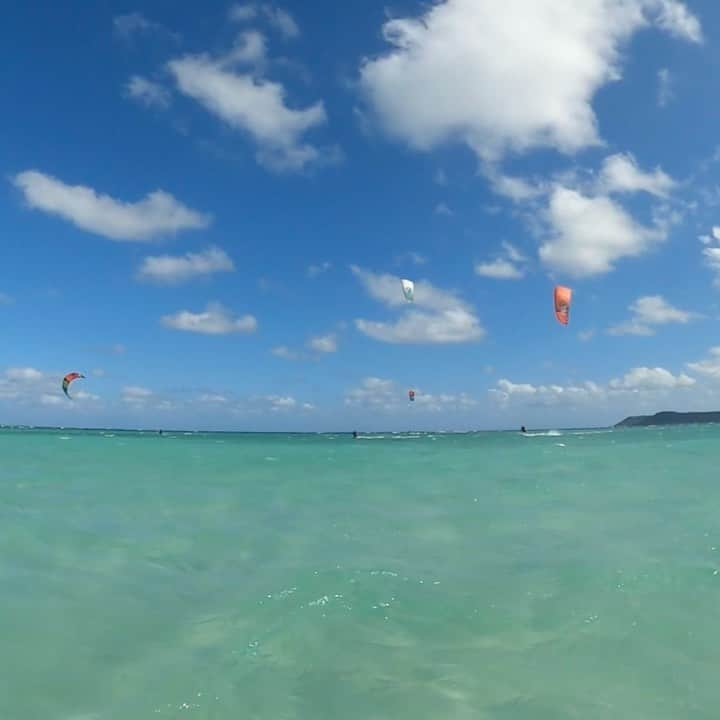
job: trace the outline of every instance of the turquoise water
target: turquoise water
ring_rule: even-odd
[[[532,437],[509,434],[395,436],[355,441],[342,435],[209,435],[4,431],[0,435],[0,715],[3,720],[139,720],[161,718],[309,720],[453,719],[550,720],[718,718],[720,653],[720,426],[573,433]]]

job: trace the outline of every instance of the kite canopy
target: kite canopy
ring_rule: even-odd
[[[414,282],[406,279],[402,279],[401,282],[403,294],[406,301],[410,302],[414,302]]]
[[[415,391],[411,389],[411,390],[408,391],[408,396],[410,401],[413,402],[415,401]]]
[[[559,322],[564,325],[567,325],[569,321],[569,315],[572,293],[572,289],[562,286],[556,286],[554,290],[554,308],[556,317]]]
[[[76,372],[71,372],[66,375],[63,379],[62,384],[62,388],[65,394],[68,398],[72,399],[68,392],[68,389],[71,383],[77,379],[83,379],[86,377],[84,375]]]

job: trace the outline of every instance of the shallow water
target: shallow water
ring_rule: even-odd
[[[530,437],[512,433],[386,435],[372,442],[341,435],[229,435],[0,430],[0,718],[11,720],[143,720],[147,718],[253,719],[527,719],[552,720],[717,718],[720,653],[720,426],[566,432]]]

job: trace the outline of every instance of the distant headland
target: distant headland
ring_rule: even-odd
[[[617,423],[614,427],[638,427],[656,425],[672,425],[689,424],[712,423],[720,423],[720,411],[706,412],[684,412],[662,411],[650,416],[630,416]]]

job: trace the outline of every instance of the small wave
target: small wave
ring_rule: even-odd
[[[271,456],[266,456],[264,459],[269,462],[277,462],[279,458]]]
[[[57,439],[65,441],[71,440],[71,437],[69,436],[61,436]]]
[[[556,430],[551,430],[546,432],[524,433],[523,434],[524,437],[559,437],[564,434]]]
[[[358,434],[357,439],[374,440],[385,439],[385,435],[373,436],[367,436],[359,435]]]
[[[566,447],[566,444],[564,443],[555,443],[555,446],[560,447]]]

